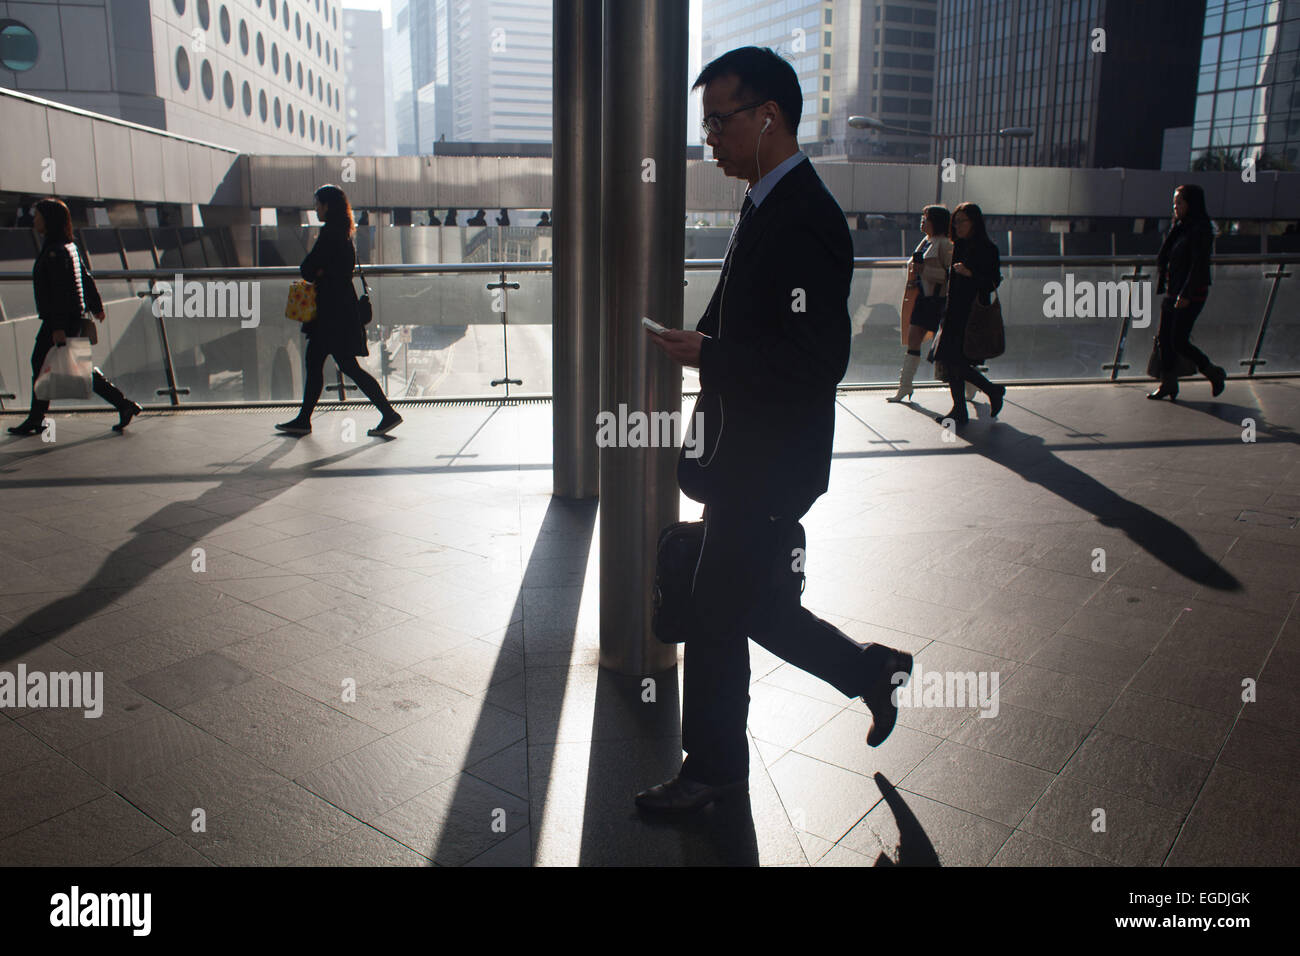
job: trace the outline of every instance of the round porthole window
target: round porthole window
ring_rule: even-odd
[[[213,70],[209,62],[205,60],[202,65],[200,71],[201,86],[204,97],[208,100],[213,100],[215,89],[215,82]]]
[[[197,14],[201,27],[205,30],[209,29],[210,25],[210,13],[209,0],[197,0]]]
[[[233,108],[235,103],[235,88],[233,79],[231,74],[227,70],[223,77],[223,97],[226,107],[229,109]]]
[[[39,47],[35,34],[23,24],[10,19],[0,19],[0,63],[6,69],[16,72],[22,72],[32,69],[37,62]]]
[[[182,90],[188,90],[191,82],[191,73],[189,59],[184,47],[178,47],[176,52],[175,63],[175,69],[178,83]]]
[[[185,14],[186,4],[186,0],[172,0],[173,6],[179,16]]]

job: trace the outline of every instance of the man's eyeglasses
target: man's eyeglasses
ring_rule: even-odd
[[[720,114],[711,114],[702,118],[701,127],[707,134],[721,135],[724,121],[735,114],[762,106],[764,101]]]

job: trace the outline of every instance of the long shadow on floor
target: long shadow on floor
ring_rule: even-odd
[[[1202,413],[1235,427],[1245,429],[1245,420],[1253,421],[1256,434],[1266,436],[1273,441],[1279,441],[1300,444],[1300,435],[1291,428],[1266,422],[1261,409],[1221,401],[1187,401],[1180,399],[1174,404],[1181,407]]]
[[[0,663],[8,663],[62,635],[106,610],[113,602],[138,587],[163,566],[183,554],[225,524],[267,502],[324,467],[346,459],[372,446],[364,445],[304,464],[298,468],[270,474],[270,466],[293,448],[294,439],[276,439],[272,448],[254,463],[241,470],[224,475],[207,475],[206,482],[219,482],[194,499],[172,501],[131,529],[136,536],[117,547],[107,556],[91,580],[74,593],[29,612],[20,621],[0,635]],[[230,509],[221,505],[236,496],[234,490],[255,476],[279,479],[281,486],[244,507]],[[222,606],[235,606],[238,602],[221,595],[218,603],[195,614],[200,617],[220,610]],[[65,480],[68,485],[88,485],[97,481],[92,476]],[[209,511],[210,517],[193,519],[193,510]],[[169,480],[166,476],[148,478],[150,483]],[[172,529],[184,526],[183,535]],[[4,482],[0,487],[23,483]]]
[[[877,867],[906,866],[941,866],[940,860],[934,847],[917,818],[910,809],[899,792],[882,773],[877,771],[873,776],[886,804],[894,816],[899,835],[896,860],[883,852],[879,855],[873,865]]]
[[[973,420],[960,435],[966,443],[965,451],[976,453],[1034,483],[1080,509],[1092,513],[1101,525],[1118,529],[1137,545],[1171,569],[1188,579],[1217,590],[1240,591],[1244,587],[1239,580],[1203,551],[1196,540],[1176,524],[1151,510],[1124,498],[1085,472],[1063,461],[1050,451],[1041,436],[1021,431],[1003,422],[985,424]]]

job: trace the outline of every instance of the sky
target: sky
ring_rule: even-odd
[[[344,5],[344,9],[380,10],[383,14],[383,24],[385,28],[391,26],[391,0],[348,0]],[[690,0],[690,47],[693,51],[698,49],[701,26],[702,4],[703,0]]]
[[[702,0],[690,0],[689,37],[688,82],[694,79],[703,65],[699,58],[700,37],[702,29]],[[344,9],[379,10],[383,15],[383,25],[386,29],[391,26],[392,8],[392,0],[348,0],[344,4]],[[700,93],[692,93],[692,98],[688,107],[688,145],[696,145],[701,141],[697,129],[700,111]]]

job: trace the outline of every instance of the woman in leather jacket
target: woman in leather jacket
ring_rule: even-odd
[[[365,329],[358,314],[358,301],[352,277],[357,262],[353,238],[355,227],[352,210],[344,192],[335,185],[324,185],[315,192],[317,213],[323,224],[316,242],[300,268],[301,276],[316,285],[317,316],[301,326],[306,339],[304,397],[298,416],[274,427],[285,433],[299,435],[311,433],[310,418],[324,387],[324,360],[331,355],[339,370],[351,379],[382,413],[381,423],[368,431],[369,435],[384,435],[403,420],[386,398],[380,385],[356,360],[356,356],[368,354]]]
[[[50,348],[63,346],[68,338],[82,336],[84,314],[91,311],[98,322],[105,319],[104,308],[85,255],[73,241],[71,215],[66,205],[58,199],[48,198],[36,203],[33,228],[43,240],[33,268],[34,297],[40,322],[31,358],[33,374],[33,395],[28,418],[7,430],[13,435],[30,435],[40,431],[50,403],[35,396],[35,383]],[[142,407],[131,401],[95,367],[92,373],[93,391],[118,409],[119,421],[111,428],[120,433]]]
[[[1211,282],[1210,267],[1214,236],[1202,186],[1186,184],[1176,187],[1173,203],[1174,221],[1159,253],[1157,263],[1158,273],[1157,294],[1164,293],[1158,337],[1163,376],[1161,387],[1147,395],[1149,399],[1176,398],[1178,393],[1177,358],[1181,355],[1191,359],[1199,372],[1212,383],[1212,395],[1217,396],[1224,390],[1226,371],[1212,363],[1207,356],[1190,342],[1192,327],[1204,307]]]

